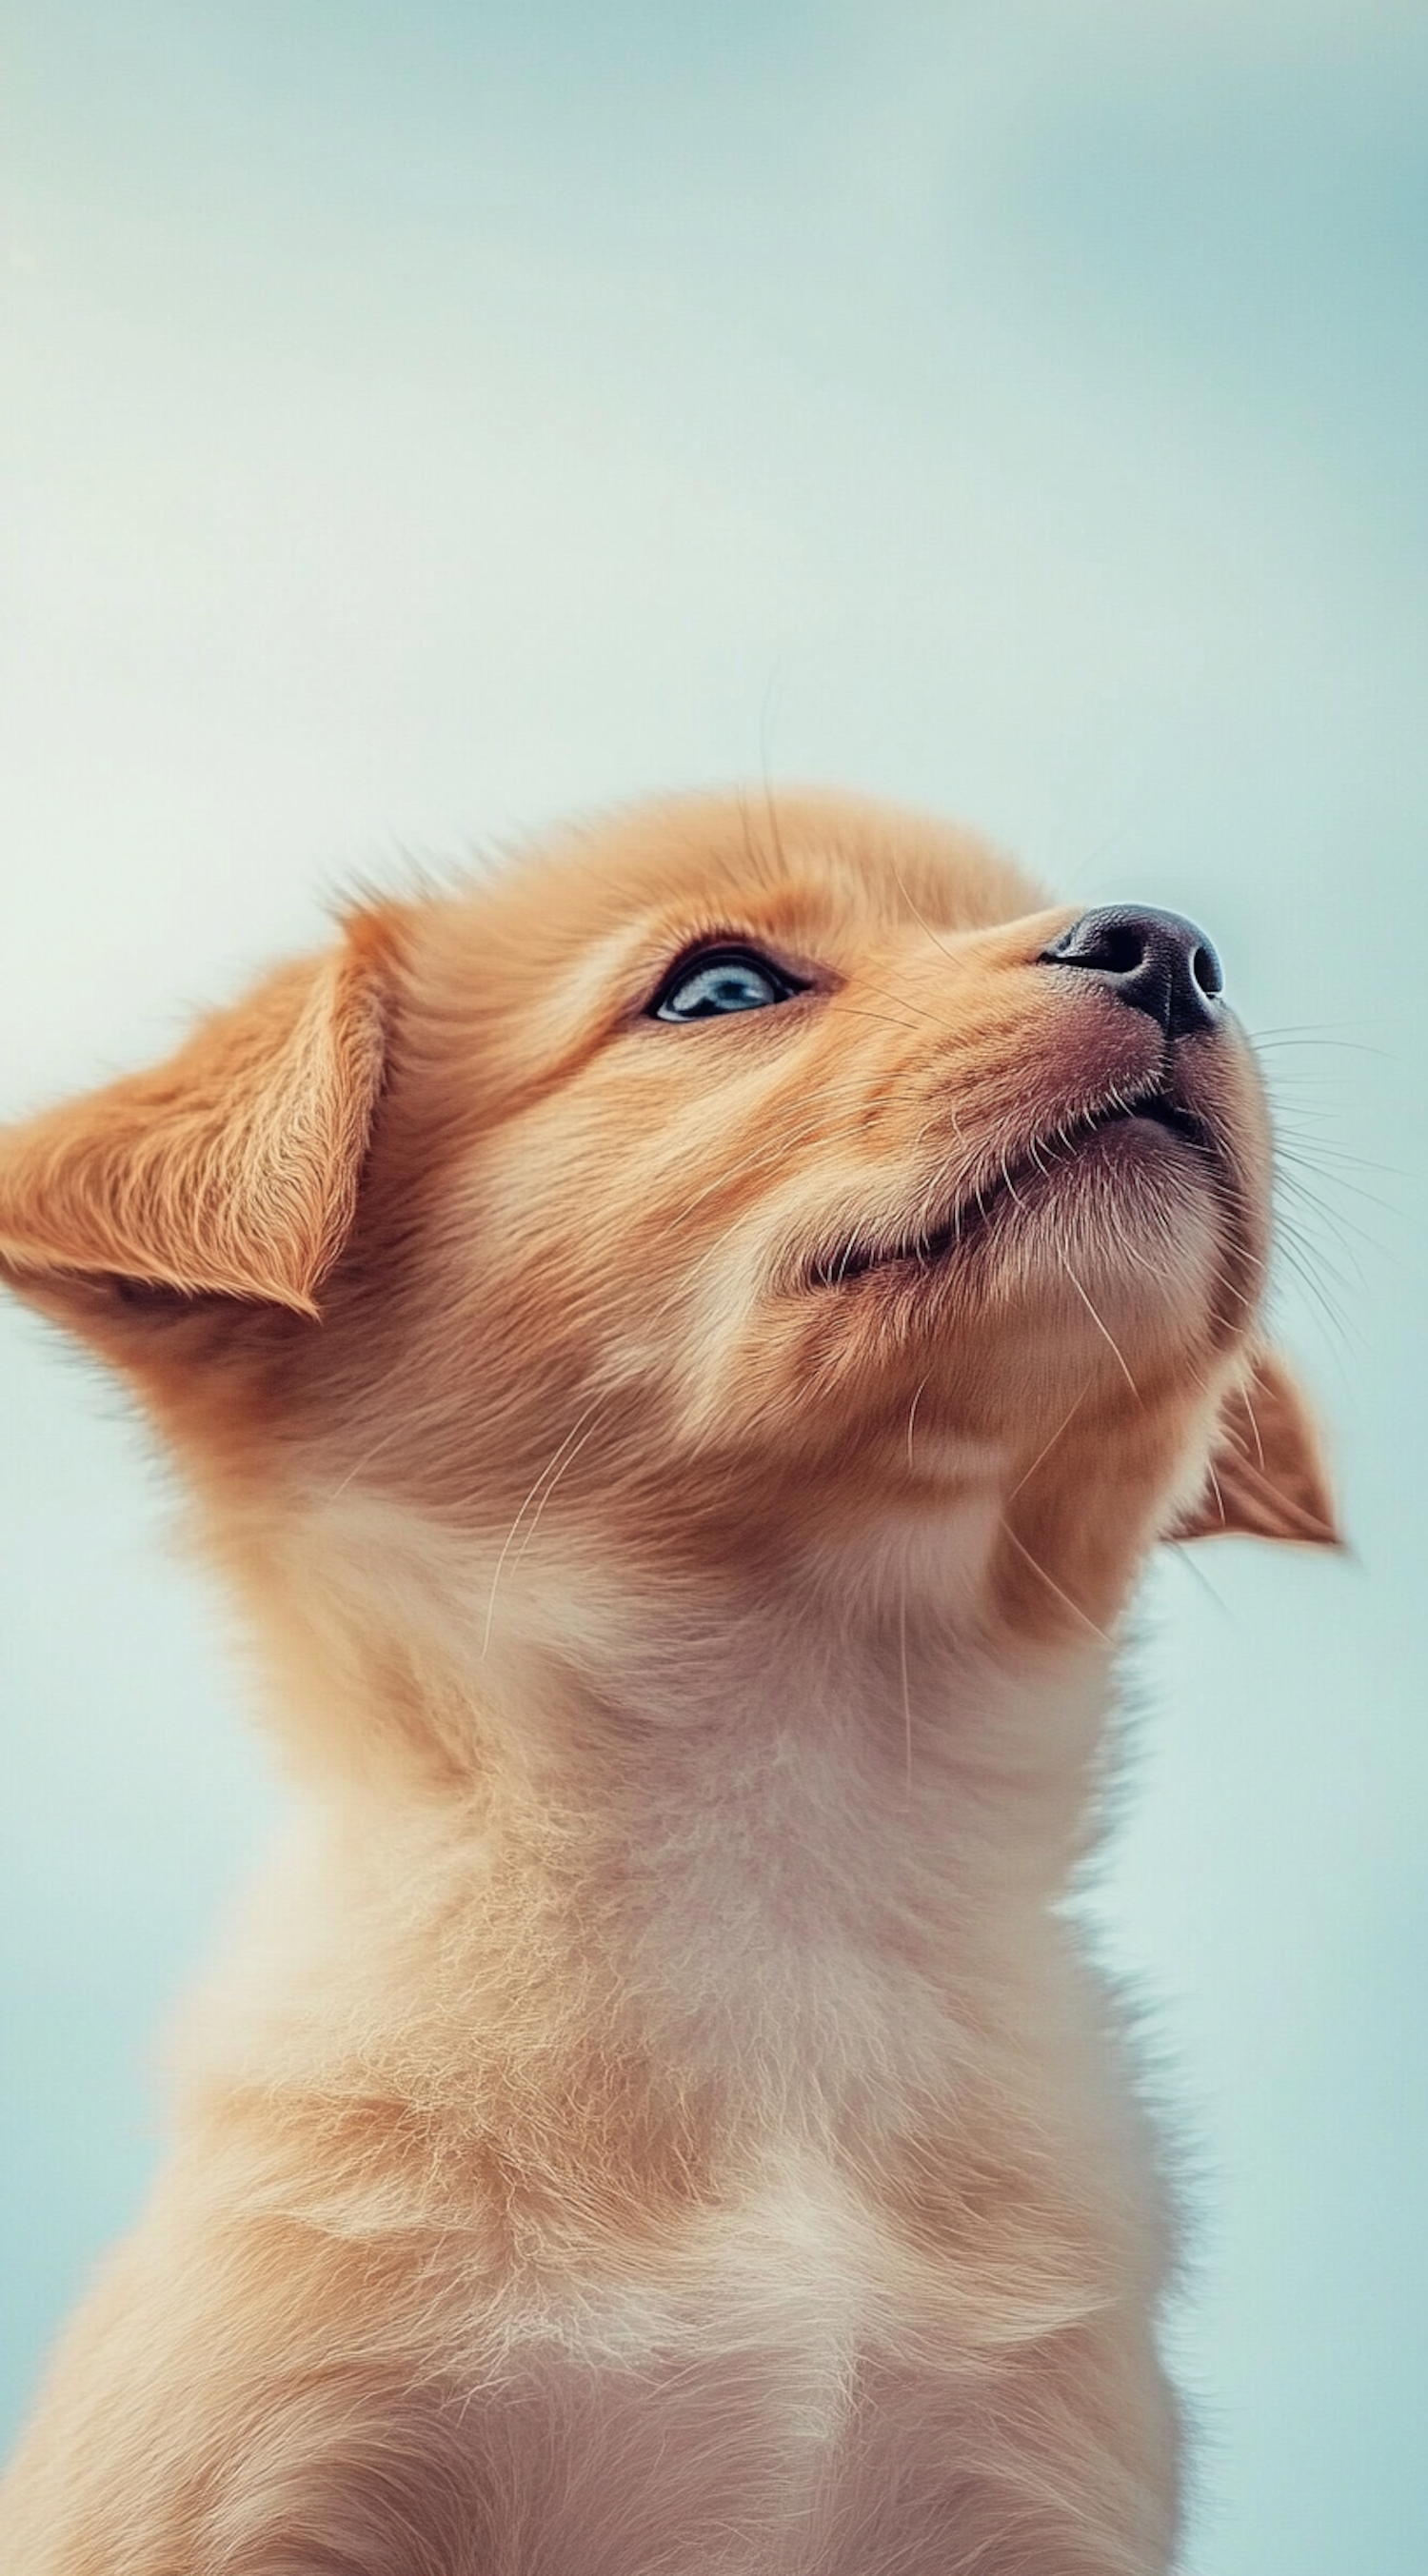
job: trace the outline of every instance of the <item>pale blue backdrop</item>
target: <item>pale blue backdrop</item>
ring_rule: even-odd
[[[6,542],[0,610],[0,1103],[8,1113],[161,1049],[195,1003],[311,935],[342,878],[648,788],[755,775],[843,781],[967,814],[1072,894],[1168,902],[1210,928],[1284,1104],[1287,1238],[1278,1314],[1330,1420],[1356,1556],[1342,1565],[1227,1546],[1160,1569],[1142,1614],[1134,1791],[1101,1908],[1143,1998],[1197,2213],[1175,2346],[1202,2425],[1188,2576],[1421,2576],[1428,2559],[1425,1947],[1423,1156],[1428,810],[1428,12],[1389,0],[705,0],[10,0],[0,13],[0,270]],[[3,1323],[4,1999],[7,2021],[4,2398],[16,2410],[56,2318],[138,2196],[154,2153],[153,2033],[278,1801],[246,1733],[220,1610],[169,1547],[164,1483],[116,1396],[23,1318]]]

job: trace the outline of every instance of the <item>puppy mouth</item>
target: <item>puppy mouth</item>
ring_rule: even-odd
[[[959,1198],[937,1224],[901,1238],[847,1238],[817,1255],[807,1268],[806,1285],[811,1288],[843,1287],[871,1274],[903,1267],[921,1269],[934,1265],[987,1230],[1005,1203],[1019,1204],[1022,1184],[1033,1187],[1075,1162],[1092,1140],[1111,1129],[1136,1125],[1158,1127],[1180,1147],[1189,1148],[1206,1161],[1217,1161],[1216,1142],[1205,1123],[1169,1092],[1156,1089],[1129,1100],[1117,1100],[1056,1127],[1050,1134],[1033,1138],[1015,1161],[1008,1160]]]

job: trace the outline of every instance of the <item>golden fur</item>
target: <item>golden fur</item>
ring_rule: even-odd
[[[474,888],[355,911],[336,949],[211,1018],[168,1065],[0,1135],[0,1269],[127,1376],[176,1449],[206,1538],[252,1617],[301,1816],[186,2030],[172,2154],[144,2217],[67,2334],[0,2507],[7,2571],[52,2576],[1150,2576],[1173,2547],[1177,2437],[1153,2339],[1167,2220],[1110,2008],[1057,1905],[1091,1838],[1118,1620],[1154,1538],[1223,1527],[1331,1541],[1324,1475],[1293,1383],[1259,1339],[1270,1143],[1253,1059],[1231,1020],[1174,1048],[1199,1147],[1138,1119],[1087,1125],[1160,1077],[1157,1023],[1038,958],[1069,917],[968,835],[850,799],[674,802],[566,839]],[[648,1014],[671,959],[712,937],[755,944],[808,987],[779,1008],[673,1026]]]

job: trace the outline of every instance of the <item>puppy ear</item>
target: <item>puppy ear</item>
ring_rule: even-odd
[[[1167,1535],[1178,1540],[1220,1534],[1239,1534],[1325,1546],[1343,1545],[1316,1429],[1305,1400],[1287,1366],[1272,1352],[1262,1349],[1253,1357],[1247,1374],[1225,1397],[1200,1499],[1179,1517]]]
[[[265,1301],[315,1316],[315,1293],[347,1235],[383,1061],[384,919],[376,914],[354,918],[338,950],[279,970],[237,1005],[209,1016],[169,1061],[0,1133],[0,1262],[21,1284],[61,1291],[65,1278],[143,1283],[183,1293]]]

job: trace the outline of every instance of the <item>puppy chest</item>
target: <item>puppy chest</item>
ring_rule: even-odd
[[[832,2191],[789,2185],[725,2219],[659,2279],[565,2289],[507,2321],[505,2382],[479,2410],[503,2452],[528,2556],[513,2562],[511,2576],[723,2576],[804,2576],[836,2565],[838,2535],[887,2515],[910,2476],[918,2492],[944,2485],[965,2445],[968,2400],[977,2380],[955,2338],[907,2293],[869,2215]]]

